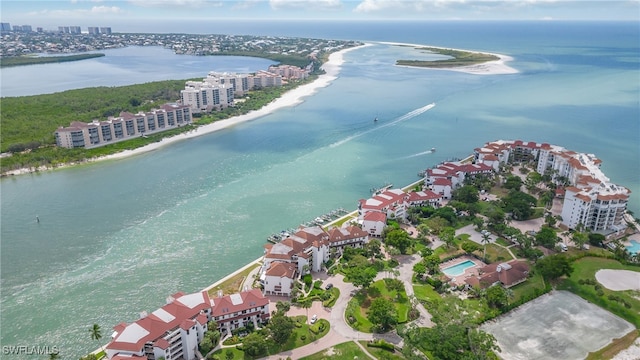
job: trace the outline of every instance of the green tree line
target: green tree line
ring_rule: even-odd
[[[0,59],[0,67],[5,67],[37,64],[52,63],[75,61],[106,56],[102,53],[90,53],[88,54],[84,54],[61,56],[46,56],[42,57],[28,56],[6,57]]]
[[[54,131],[60,126],[68,126],[71,121],[89,122],[93,119],[105,119],[109,116],[118,116],[121,111],[135,112],[148,110],[180,98],[179,93],[187,80],[172,80],[117,87],[101,87],[67,91],[59,93],[21,97],[2,98],[2,106],[0,110],[0,139],[2,152],[12,152],[12,156],[0,158],[0,171],[4,173],[11,170],[44,166],[57,166],[63,164],[83,162],[89,159],[140,147],[180,133],[193,130],[192,126],[183,127],[149,135],[145,138],[137,138],[92,149],[68,149],[55,147]],[[314,80],[318,77],[314,75],[303,81],[290,82],[284,86],[251,91],[245,96],[245,101],[233,107],[194,118],[194,126],[202,125],[243,114],[261,108],[280,96],[285,92],[300,85]]]

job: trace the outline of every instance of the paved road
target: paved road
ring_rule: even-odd
[[[296,359],[307,356],[347,341],[353,340],[357,341],[361,340],[382,339],[402,347],[402,339],[394,332],[383,334],[373,334],[356,331],[348,324],[344,316],[348,302],[357,288],[350,283],[345,283],[343,275],[339,274],[329,276],[323,272],[313,274],[314,279],[323,280],[323,286],[330,283],[340,290],[340,296],[333,308],[329,310],[323,307],[321,302],[314,302],[311,308],[307,310],[293,305],[287,315],[291,316],[304,315],[310,317],[314,314],[321,318],[329,320],[331,328],[328,334],[322,338],[312,343],[302,347],[267,357],[264,359],[275,360],[289,357]],[[416,255],[396,257],[400,264],[398,279],[404,282],[408,297],[411,298],[414,294],[412,283],[413,266],[422,259]],[[416,307],[421,316],[413,322],[419,327],[431,327],[435,325],[431,320],[431,316],[420,302]],[[288,300],[288,298],[278,297],[270,297],[271,305],[275,310],[275,303],[279,300]],[[388,273],[382,272],[377,275],[376,280],[388,277]]]

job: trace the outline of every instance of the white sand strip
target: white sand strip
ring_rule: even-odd
[[[506,62],[514,60],[512,57],[500,54],[476,51],[441,47],[429,45],[412,44],[389,42],[380,42],[384,44],[401,46],[424,47],[429,47],[441,49],[452,50],[475,53],[479,53],[493,55],[499,58],[499,60],[491,61],[479,64],[459,67],[438,68],[403,66],[404,67],[420,68],[434,70],[440,70],[455,71],[479,75],[498,75],[519,73],[519,71],[507,65]]]
[[[319,89],[328,86],[332,81],[336,79],[344,62],[343,55],[347,52],[370,45],[364,45],[362,46],[349,48],[330,54],[329,59],[321,68],[326,72],[311,83],[300,86],[285,93],[280,97],[258,110],[234,117],[198,127],[193,131],[166,138],[158,142],[135,149],[125,151],[91,160],[95,161],[109,159],[118,159],[154,150],[166,145],[174,142],[207,134],[239,124],[245,122],[257,119],[273,112],[279,109],[294,106],[302,102],[304,98],[313,94]]]
[[[597,281],[602,284],[606,288],[614,291],[631,290],[640,290],[640,272],[636,272],[628,270],[623,270],[603,269],[597,271],[595,275]]]

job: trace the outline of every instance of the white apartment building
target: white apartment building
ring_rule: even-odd
[[[247,92],[253,88],[249,84],[249,80],[250,74],[238,74],[225,72],[221,73],[213,71],[208,73],[207,77],[203,79],[203,82],[214,84],[221,84],[230,85],[233,87],[234,95],[237,96],[243,96]]]
[[[217,83],[188,81],[185,86],[185,90],[181,90],[181,103],[190,108],[193,113],[209,112],[214,109],[219,110],[234,105],[234,90],[232,84],[223,84]]]
[[[68,148],[94,148],[129,139],[159,132],[186,125],[192,123],[192,113],[188,106],[171,103],[163,105],[160,109],[153,109],[148,112],[140,112],[136,114],[121,112],[119,118],[110,117],[105,121],[95,120],[89,123],[85,123],[77,121],[72,122],[69,127],[61,127],[56,130],[55,135],[57,146]]]
[[[114,331],[111,342],[105,348],[107,358],[111,360],[127,359],[141,359],[156,360],[162,357],[168,360],[190,360],[197,359],[196,352],[197,347],[207,329],[207,323],[211,318],[213,302],[205,291],[197,293],[190,294],[176,293],[167,299],[167,304],[150,314],[142,313],[140,319],[130,324],[122,323],[114,327]]]
[[[488,158],[493,161],[496,157],[500,163],[510,160],[515,161],[525,161],[537,159],[536,171],[541,174],[549,173],[554,181],[559,184],[565,182],[570,185],[565,190],[563,205],[561,213],[562,223],[571,229],[575,229],[581,226],[586,230],[600,233],[606,236],[616,236],[622,234],[627,225],[623,217],[627,207],[630,190],[614,184],[604,174],[600,168],[602,161],[592,154],[579,153],[560,146],[543,143],[524,142],[520,140],[511,141],[500,140],[488,143],[474,150],[476,161],[483,161]]]
[[[300,68],[296,66],[290,65],[273,65],[268,68],[268,72],[276,74],[279,74],[282,78],[287,79],[306,79],[309,75],[310,71],[306,68]]]
[[[266,265],[265,269],[260,277],[260,281],[263,286],[263,292],[268,295],[291,296],[293,285],[298,275],[296,264],[279,261],[272,261]]]

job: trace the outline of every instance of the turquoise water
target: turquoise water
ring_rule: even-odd
[[[637,254],[640,253],[640,243],[634,240],[632,240],[630,241],[631,245],[626,247],[626,249],[629,253],[633,254]]]
[[[347,53],[340,77],[299,105],[229,129],[174,144],[152,152],[130,158],[0,180],[2,199],[0,213],[1,345],[60,346],[64,358],[77,358],[98,346],[89,338],[87,328],[97,322],[107,335],[118,322],[136,320],[140,311],[154,311],[170,293],[198,291],[261,255],[268,235],[312,219],[335,208],[356,209],[358,199],[370,196],[369,189],[390,182],[400,186],[417,180],[416,172],[447,159],[467,156],[478,146],[495,139],[520,139],[558,144],[577,151],[593,153],[603,160],[602,169],[614,182],[632,189],[630,208],[639,214],[640,174],[640,44],[638,24],[548,23],[544,24],[491,23],[485,24],[405,24],[377,23],[315,27],[311,23],[301,31],[316,31],[314,37],[329,37],[419,43],[492,51],[515,57],[511,65],[521,71],[518,75],[480,76],[446,71],[400,68],[393,63],[411,49],[380,44]],[[169,64],[180,59],[162,52],[148,64]],[[136,72],[128,65],[111,65],[108,75],[117,77],[118,70]],[[201,69],[203,77],[210,69],[206,65]]]
[[[469,268],[471,268],[475,266],[475,262],[468,260],[465,261],[461,263],[460,263],[453,266],[442,269],[443,273],[444,273],[449,276],[452,277],[458,276],[464,274],[465,270]]]

